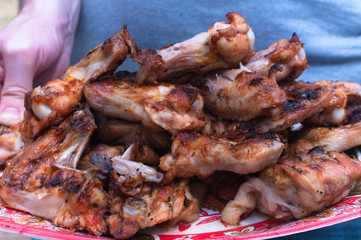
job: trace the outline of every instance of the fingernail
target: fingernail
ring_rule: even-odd
[[[19,120],[20,122],[20,112],[17,108],[13,107],[6,107],[0,114],[0,118],[3,122],[7,122],[12,123]]]

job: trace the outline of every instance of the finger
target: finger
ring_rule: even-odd
[[[27,49],[21,50],[11,51],[7,49],[9,51],[2,51],[5,70],[5,74],[3,87],[1,92],[0,107],[0,124],[10,126],[15,124],[22,120],[23,116],[23,112],[25,111],[24,102],[25,93],[26,93],[32,90],[32,83],[34,76],[35,71],[34,60],[32,56],[25,50]]]
[[[5,78],[5,74],[4,61],[3,63],[1,52],[0,53],[0,92],[1,92],[3,81],[4,83]]]

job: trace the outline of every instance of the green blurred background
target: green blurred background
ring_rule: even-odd
[[[0,28],[6,24],[9,21],[16,16],[18,12],[19,0],[0,0]]]

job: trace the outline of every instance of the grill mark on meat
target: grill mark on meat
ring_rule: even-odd
[[[282,71],[283,69],[280,65],[276,63],[277,64],[274,64],[270,67],[269,72],[270,73],[277,73],[278,71]]]
[[[180,86],[184,91],[185,92],[190,95],[197,95],[197,93],[194,88],[187,87],[183,86]]]
[[[319,92],[321,89],[322,88],[318,88],[314,90],[308,90],[300,92],[299,92],[292,94],[293,97],[299,99],[305,99],[309,100],[316,99],[319,97]]]
[[[273,133],[258,134],[254,132],[249,132],[245,138],[245,140],[254,139],[260,137],[262,139],[278,139],[278,137]]]
[[[59,171],[56,173],[54,178],[50,180],[50,185],[53,186],[53,187],[61,184],[63,180],[61,175],[62,175],[61,171]]]
[[[277,139],[277,136],[273,133],[265,133],[267,134],[262,134],[261,137],[263,139]]]
[[[349,116],[348,123],[356,123],[360,121],[361,121],[361,107],[359,107],[357,108],[351,112]]]
[[[258,78],[255,78],[250,81],[250,85],[252,86],[256,86],[262,84],[263,80],[263,78],[262,78],[256,77]]]
[[[293,99],[289,100],[288,101],[288,102],[284,104],[283,109],[284,112],[288,112],[296,110],[298,108],[302,107],[303,105],[302,103],[296,100],[291,100]]]

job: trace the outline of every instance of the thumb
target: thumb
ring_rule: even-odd
[[[17,86],[12,86],[8,88],[3,88],[2,94],[1,94],[0,117],[0,123],[1,125],[10,126],[14,125],[18,123],[23,120],[23,114],[25,110],[24,103],[24,99],[26,91],[21,87]]]
[[[7,55],[3,53],[3,58],[5,70],[5,75],[3,87],[1,92],[0,107],[0,124],[8,126],[11,126],[23,120],[23,112],[25,111],[24,102],[25,93],[31,91],[34,85],[32,84],[35,72],[34,65],[31,58],[25,54],[19,54],[19,51],[18,54],[9,54]]]

